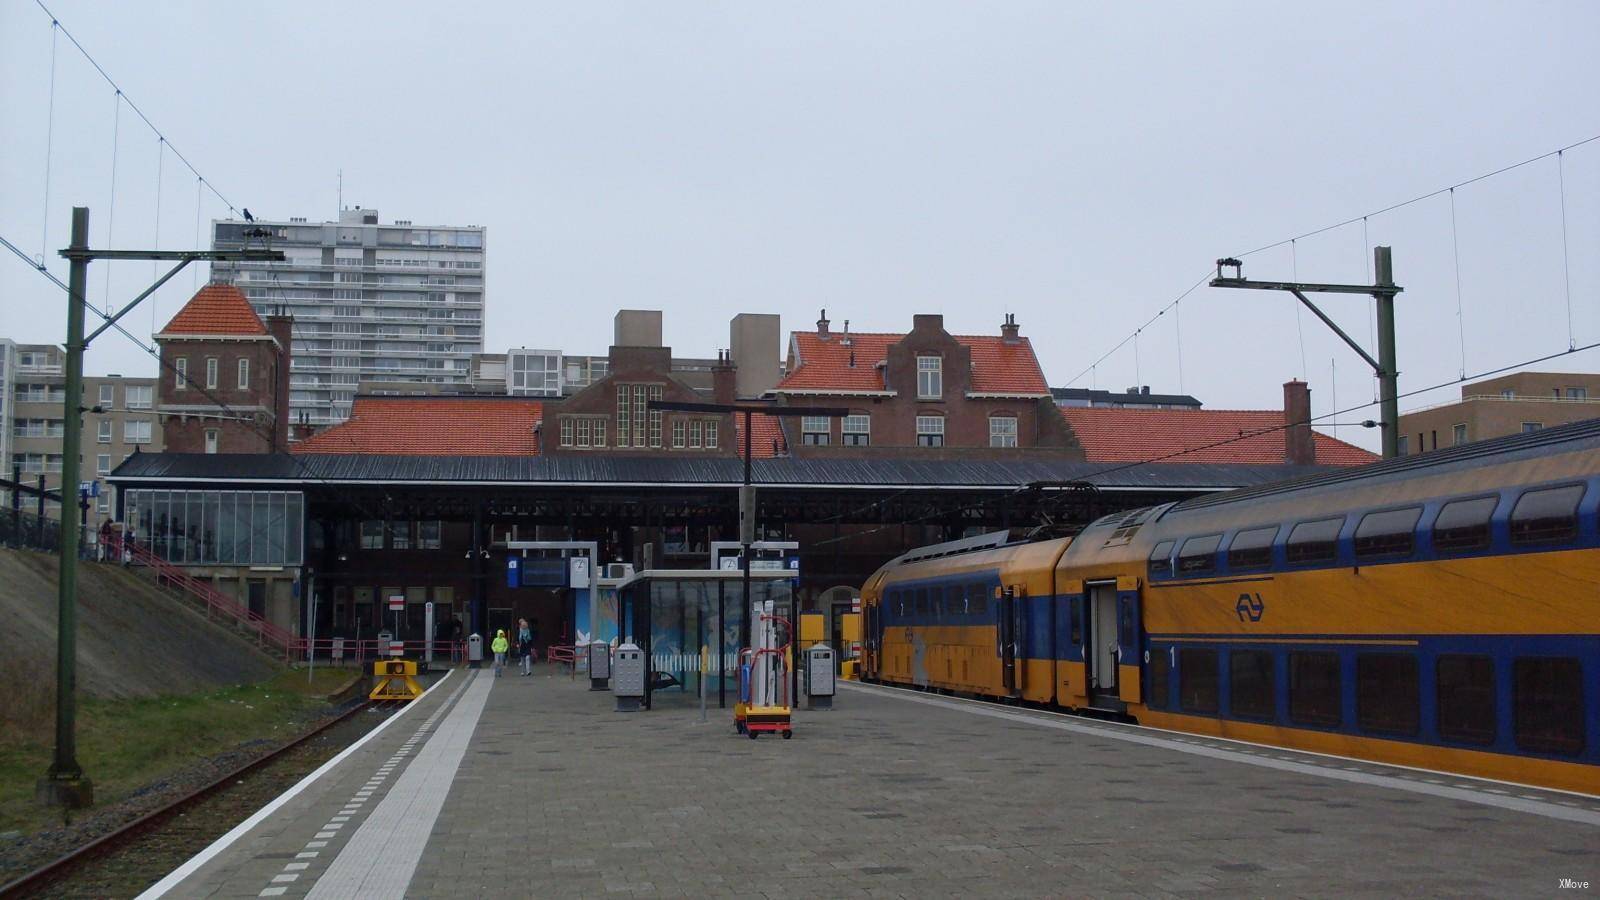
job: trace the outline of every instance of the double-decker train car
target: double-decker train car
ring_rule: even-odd
[[[861,672],[870,680],[1123,715],[1155,727],[1591,793],[1600,793],[1600,420],[1474,444],[1260,488],[1223,493],[1102,518],[1071,539],[1014,544],[992,535],[912,551],[876,572],[862,589],[867,635]]]

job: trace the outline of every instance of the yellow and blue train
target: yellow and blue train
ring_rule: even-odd
[[[863,675],[867,680],[1118,715],[1167,729],[1600,795],[1600,424],[1598,420],[1105,517],[1072,538],[1008,544],[1001,533],[908,552],[874,573],[863,587]]]

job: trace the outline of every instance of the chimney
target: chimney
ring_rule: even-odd
[[[1284,395],[1284,462],[1291,465],[1314,465],[1316,461],[1314,438],[1311,426],[1310,392],[1307,382],[1292,380],[1283,385]]]
[[[826,315],[826,310],[822,308],[820,317],[817,321],[817,334],[819,338],[825,341],[830,338],[830,333],[829,329],[830,323]]]
[[[737,393],[737,369],[731,359],[728,351],[719,351],[717,361],[712,370],[713,394],[713,402],[720,404],[731,404],[735,402]]]
[[[286,450],[289,443],[290,421],[290,377],[293,316],[281,314],[281,306],[278,314],[268,316],[265,323],[269,333],[277,341],[272,368],[271,403],[274,420],[272,446],[269,451]],[[268,398],[262,397],[255,402],[260,402]]]
[[[1016,323],[1014,314],[1007,313],[1001,331],[1003,342],[1009,344],[1013,344],[1020,343],[1019,332],[1019,327]]]

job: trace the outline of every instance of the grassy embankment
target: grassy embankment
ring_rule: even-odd
[[[326,698],[356,673],[351,669],[318,669],[312,682],[304,671],[286,671],[265,682],[187,695],[124,700],[80,699],[78,707],[78,760],[94,783],[96,808],[104,808],[161,779],[209,757],[258,741],[263,751],[300,734],[317,714],[328,708]],[[40,807],[34,800],[35,783],[50,765],[53,746],[54,680],[51,673],[0,671],[0,688],[6,695],[0,706],[0,831],[29,831],[63,822],[62,813]]]

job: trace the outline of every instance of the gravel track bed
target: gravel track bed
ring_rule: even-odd
[[[155,823],[152,828],[75,867],[61,879],[47,885],[33,896],[102,898],[135,896],[397,711],[374,708],[330,728],[234,783],[222,788],[180,812]],[[230,752],[215,756],[147,787],[113,807],[95,813],[63,827],[37,833],[0,849],[0,883],[14,879],[197,789],[279,746],[275,741],[252,741]],[[304,732],[339,713],[306,721]]]

